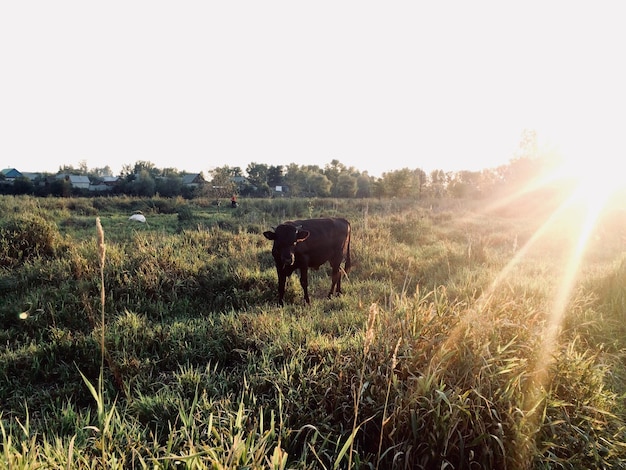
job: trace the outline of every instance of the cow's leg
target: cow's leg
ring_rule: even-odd
[[[341,279],[342,275],[339,267],[334,267],[333,265],[331,276],[332,281],[331,282],[331,287],[328,296],[329,300],[331,298],[333,293],[335,293],[338,295],[342,293],[341,288]]]
[[[310,304],[310,301],[308,291],[308,270],[305,268],[301,268],[300,273],[300,283],[303,290],[304,298],[304,300],[306,304]]]
[[[341,296],[342,292],[341,286],[342,280],[342,274],[341,267],[340,265],[337,269],[336,278],[336,294]]]
[[[284,273],[278,272],[278,287],[279,301],[279,305],[282,306],[284,305],[284,297],[286,280],[287,276]]]

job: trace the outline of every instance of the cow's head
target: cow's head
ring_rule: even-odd
[[[294,265],[295,260],[295,250],[297,243],[304,241],[309,237],[309,231],[303,230],[299,226],[283,224],[276,227],[275,231],[265,231],[263,234],[266,238],[273,241],[272,254],[278,265],[279,263],[283,268]]]

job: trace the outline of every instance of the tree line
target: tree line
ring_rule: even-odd
[[[42,196],[93,196],[99,194],[122,194],[137,196],[183,197],[189,199],[197,197],[225,198],[234,195],[245,197],[273,197],[404,198],[475,198],[488,197],[506,189],[513,189],[540,174],[549,163],[545,157],[537,156],[535,152],[522,152],[505,165],[479,171],[454,171],[435,170],[428,173],[419,168],[412,169],[408,168],[386,172],[379,177],[346,165],[335,159],[324,166],[291,164],[287,165],[274,165],[252,162],[244,170],[240,167],[228,165],[212,169],[207,177],[201,173],[200,184],[183,184],[186,172],[173,168],[159,168],[149,161],[139,161],[134,164],[124,166],[115,184],[105,193],[75,188],[65,179],[52,178],[44,174],[38,179],[17,178],[11,185],[5,184],[0,185],[3,194],[30,194]],[[89,169],[83,161],[78,167],[64,166],[59,168],[59,174],[85,175],[96,185],[112,172],[109,167]]]
[[[125,166],[116,183],[106,194],[124,194],[134,196],[152,196],[193,198],[198,197],[229,197],[234,194],[245,197],[338,197],[342,198],[397,197],[418,199],[431,197],[472,198],[487,197],[504,188],[527,180],[545,166],[539,160],[521,157],[510,161],[507,165],[479,171],[455,171],[434,170],[428,173],[419,168],[412,169],[406,168],[386,172],[377,177],[334,160],[324,166],[290,164],[285,166],[251,163],[243,171],[240,167],[222,166],[211,170],[208,178],[201,174],[203,184],[193,185],[183,185],[183,178],[186,173],[174,168],[158,168],[150,162],[142,161]],[[93,196],[100,193],[72,187],[68,180],[53,178],[46,173],[33,180],[24,177],[16,179],[11,185],[5,184],[0,187],[3,194],[29,194],[41,196]],[[95,185],[102,181],[108,169],[65,166],[59,169],[59,174],[85,175]]]

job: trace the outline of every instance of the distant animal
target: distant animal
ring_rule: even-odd
[[[273,241],[272,253],[276,266],[278,278],[278,299],[281,307],[284,303],[284,297],[286,280],[296,269],[300,269],[300,282],[306,304],[310,304],[308,289],[308,268],[317,269],[326,262],[330,263],[332,270],[332,280],[328,298],[332,297],[333,293],[341,294],[341,263],[345,259],[344,272],[348,272],[351,266],[350,251],[351,225],[345,218],[318,218],[314,219],[287,221],[277,226],[274,231],[266,231],[262,233],[268,239]]]

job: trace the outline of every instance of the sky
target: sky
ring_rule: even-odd
[[[111,167],[114,174],[138,161],[150,161],[157,167],[197,172],[227,165],[246,168],[249,163],[315,165],[323,167],[334,160],[374,176],[401,168],[454,171],[476,171],[505,164],[515,157],[524,128],[536,130],[540,147],[585,164],[597,164],[600,155],[609,162],[624,158],[625,86],[624,45],[626,41],[622,2],[508,1],[292,1],[106,1],[32,1],[0,2],[0,167],[55,172],[62,166]]]

